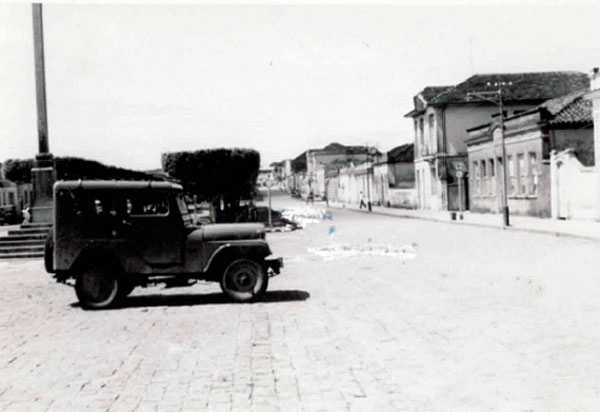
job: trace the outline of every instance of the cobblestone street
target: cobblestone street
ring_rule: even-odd
[[[121,309],[87,312],[78,307],[73,289],[53,282],[40,260],[0,261],[1,292],[0,301],[0,411],[42,411],[290,411],[594,411],[600,403],[600,321],[599,284],[595,275],[600,264],[600,244],[588,241],[360,214],[348,211],[334,211],[333,220],[313,224],[300,231],[268,235],[274,253],[285,256],[283,275],[272,279],[264,303],[230,304],[222,295],[218,285],[202,283],[191,288],[165,289],[158,287],[136,290]],[[333,244],[418,244],[415,258],[376,256],[329,258],[312,253]]]

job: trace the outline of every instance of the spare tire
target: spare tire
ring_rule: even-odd
[[[45,269],[47,273],[55,273],[53,265],[53,255],[54,251],[53,234],[53,229],[49,229],[45,242],[44,253],[44,263]]]

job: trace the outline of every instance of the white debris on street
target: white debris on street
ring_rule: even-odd
[[[282,217],[286,218],[293,221],[303,228],[308,224],[313,223],[318,223],[322,222],[326,220],[332,220],[331,212],[325,209],[321,208],[316,208],[308,206],[301,208],[293,208],[285,209],[281,210]]]
[[[415,243],[408,245],[400,245],[380,244],[369,242],[362,244],[332,244],[316,248],[308,248],[308,251],[322,257],[327,260],[361,257],[380,256],[404,259],[412,259],[416,257],[417,244]]]

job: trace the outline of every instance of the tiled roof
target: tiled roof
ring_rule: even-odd
[[[0,179],[0,187],[4,188],[13,186],[16,185],[12,182],[8,180],[4,179]]]
[[[582,90],[572,93],[571,93],[558,97],[548,100],[538,106],[538,108],[546,110],[549,114],[553,116],[557,114],[577,99],[584,95],[588,90]]]
[[[513,82],[503,88],[503,98],[504,102],[535,101],[542,101],[565,95],[580,90],[589,89],[589,77],[584,73],[572,71],[562,71],[560,72],[545,72],[480,74],[472,76],[460,84],[437,95],[431,100],[430,104],[465,103],[474,100],[467,95],[472,92],[488,92],[497,90],[493,83],[502,82]]]
[[[438,95],[443,92],[453,87],[451,86],[428,86],[423,89],[418,95],[414,96],[413,100],[414,106],[414,110],[404,116],[409,117],[418,112],[425,110],[427,104]]]
[[[335,142],[336,143],[331,143],[323,148],[324,149],[310,150],[318,153],[327,154],[366,154],[368,150],[373,154],[377,154],[380,152],[374,153],[373,150],[374,148],[367,149],[367,146],[361,146],[363,145],[355,146],[348,146]]]
[[[425,88],[424,88],[421,94],[424,100],[428,102],[439,94],[452,88],[454,86],[429,86]]]
[[[413,162],[414,158],[414,144],[410,143],[411,144],[405,144],[394,148],[387,152],[388,163],[409,162]]]
[[[305,151],[292,160],[291,164],[292,166],[292,170],[295,172],[299,172],[306,171],[307,167],[306,160],[306,151]]]
[[[550,120],[548,124],[555,125],[579,124],[586,123],[593,124],[592,109],[592,102],[581,97],[579,97],[567,105]]]

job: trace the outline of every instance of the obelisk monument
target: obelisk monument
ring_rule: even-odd
[[[55,163],[53,157],[49,150],[45,79],[43,31],[42,3],[32,3],[33,21],[35,72],[37,113],[38,145],[39,152],[35,158],[35,166],[32,170],[33,193],[32,222],[36,223],[47,222],[52,222],[53,195],[52,190],[56,178]]]

